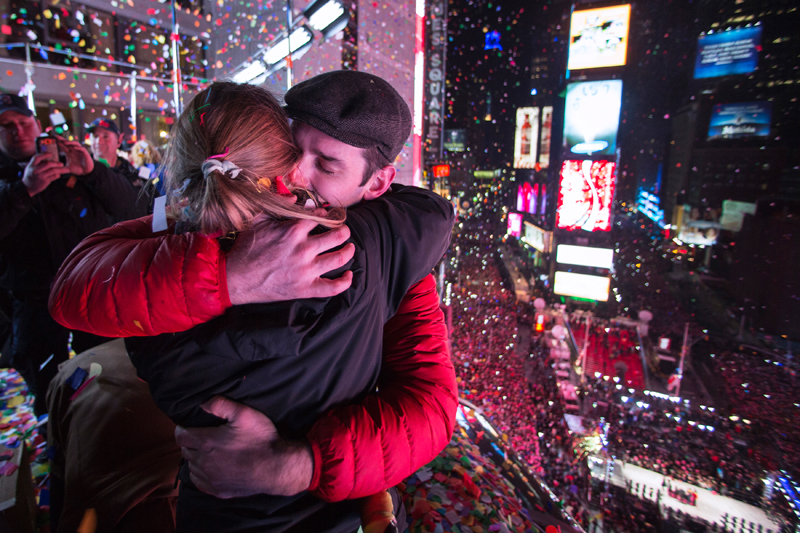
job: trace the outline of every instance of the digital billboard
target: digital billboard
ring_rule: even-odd
[[[610,161],[566,160],[562,165],[556,212],[556,224],[558,228],[567,230],[606,231],[611,230],[611,211],[615,186],[615,163]]]
[[[542,108],[542,120],[540,140],[540,145],[539,162],[541,168],[549,168],[552,132],[553,106],[546,106]]]
[[[454,130],[445,130],[444,141],[444,148],[451,152],[462,152],[466,150],[466,130],[462,129],[456,129]]]
[[[514,168],[534,168],[537,161],[539,114],[539,108],[527,107],[517,109],[514,157]]]
[[[508,218],[508,228],[507,233],[515,237],[520,237],[522,233],[522,215],[518,213],[509,213]]]
[[[607,301],[608,299],[610,284],[610,278],[606,277],[587,275],[561,271],[555,271],[554,293],[559,295],[570,296],[578,298],[584,298],[599,301]]]
[[[608,269],[612,269],[613,265],[613,250],[609,249],[570,245],[557,245],[556,261],[559,263]]]
[[[746,74],[754,71],[758,62],[758,53],[761,46],[761,26],[704,34],[699,37],[695,65],[694,75],[695,79],[709,78],[732,75]]]
[[[628,41],[629,25],[631,5],[621,5],[573,12],[571,18],[568,66],[568,70],[621,66],[626,64],[626,56]]]
[[[550,253],[552,240],[552,232],[546,231],[526,221],[524,223],[525,232],[521,240],[541,252],[546,253]]]
[[[743,102],[745,103],[717,104],[713,108],[709,126],[708,140],[735,139],[753,137],[768,137],[770,132],[771,115],[772,107],[771,102]]]
[[[530,183],[526,182],[518,187],[517,204],[517,211],[530,213],[531,214],[537,214],[537,204],[539,185],[537,184],[532,186]]]
[[[664,217],[664,210],[660,208],[660,198],[656,195],[644,189],[639,189],[637,200],[637,205],[638,211],[652,220],[662,228],[665,226]]]
[[[721,229],[736,232],[741,231],[744,219],[747,214],[756,215],[757,204],[730,200],[723,200],[722,213],[720,220]]]
[[[567,87],[564,132],[564,147],[573,154],[586,154],[611,155],[615,154],[622,95],[622,80],[605,80],[597,81],[570,83]]]

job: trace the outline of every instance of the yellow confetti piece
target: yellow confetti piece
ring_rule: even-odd
[[[7,403],[7,407],[15,407],[22,404],[24,402],[24,398],[20,395],[19,396],[15,396],[10,399]]]
[[[144,331],[144,328],[143,328],[138,320],[134,320],[134,325],[140,329],[140,330]]]

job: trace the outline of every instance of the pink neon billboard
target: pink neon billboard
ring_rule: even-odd
[[[560,183],[556,215],[556,224],[558,228],[567,230],[606,231],[611,230],[611,216],[615,182],[615,163],[608,161],[576,160],[568,160],[563,163],[560,175]]]

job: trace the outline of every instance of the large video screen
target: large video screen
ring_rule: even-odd
[[[771,115],[772,107],[771,102],[744,102],[746,103],[723,104],[717,104],[713,108],[709,126],[708,140],[735,139],[753,137],[768,137],[770,132]]]
[[[613,265],[613,250],[611,249],[571,245],[557,245],[556,259],[557,263],[593,267],[607,269],[612,269]]]
[[[516,123],[515,148],[514,153],[514,168],[524,168],[531,169],[535,167],[537,160],[539,117],[539,108],[529,107],[517,108]]]
[[[554,293],[559,295],[570,296],[578,298],[584,298],[599,301],[607,301],[608,299],[610,284],[610,278],[606,277],[586,275],[560,271],[555,271]]]
[[[515,237],[519,238],[522,233],[522,215],[518,213],[509,213],[508,218],[508,224],[507,233]]]
[[[530,213],[534,215],[537,214],[537,202],[539,194],[539,185],[537,184],[532,185],[527,182],[519,186],[518,185],[517,206],[517,211]]]
[[[617,66],[625,65],[628,39],[631,5],[621,5],[573,12],[571,17],[568,68],[570,70]]]
[[[704,34],[699,37],[694,74],[696,79],[745,74],[753,72],[758,64],[758,53],[761,46],[761,26]]]
[[[611,230],[611,219],[612,205],[615,186],[615,163],[610,161],[566,160],[562,165],[556,213],[556,224],[558,228],[567,230],[606,231]]]
[[[622,95],[622,80],[605,80],[598,81],[571,83],[567,86],[564,134],[564,147],[574,154],[583,154],[611,155],[615,154]]]

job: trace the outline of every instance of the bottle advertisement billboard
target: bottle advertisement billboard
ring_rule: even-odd
[[[539,108],[529,107],[517,108],[514,159],[514,168],[523,168],[530,169],[534,168],[537,162],[538,137],[539,121]]]

